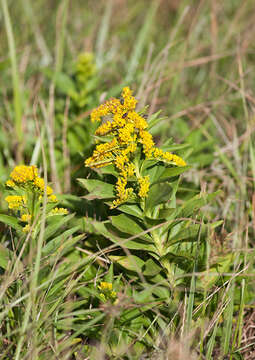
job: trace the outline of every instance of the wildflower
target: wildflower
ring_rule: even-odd
[[[59,208],[57,207],[52,210],[50,212],[51,215],[63,215],[68,214],[68,210],[64,208]]]
[[[13,180],[7,180],[6,182],[6,186],[11,187],[11,188],[15,187],[15,184]]]
[[[154,142],[151,134],[148,132],[144,130],[141,130],[140,133],[140,141],[143,145],[144,155],[145,153],[146,157],[150,157],[153,151]]]
[[[23,214],[21,217],[21,221],[26,222],[30,222],[31,219],[31,215],[29,214]]]
[[[105,291],[112,291],[112,283],[105,282],[101,282],[99,286],[98,287],[100,290]]]
[[[36,167],[37,166],[31,166],[19,165],[18,167],[17,165],[11,173],[10,176],[13,181],[18,184],[22,184],[35,179],[38,175],[37,176],[38,171]]]
[[[5,199],[8,203],[9,210],[10,209],[17,210],[22,208],[26,203],[26,199],[25,196],[14,195],[10,195],[5,198]]]
[[[41,177],[36,177],[33,182],[33,186],[34,184],[36,188],[42,192],[44,192],[45,184],[44,179],[40,178]],[[46,192],[48,196],[52,195],[53,191],[53,189],[49,186],[46,187]]]
[[[24,233],[28,233],[29,232],[31,227],[30,226],[28,223],[27,225],[22,228],[22,230]]]
[[[57,197],[53,194],[49,196],[49,201],[52,202],[57,202]]]
[[[91,122],[97,121],[101,122],[103,117],[107,116],[112,118],[101,124],[95,132],[96,136],[106,136],[111,137],[111,140],[106,139],[107,142],[97,144],[92,156],[85,161],[85,166],[93,168],[98,168],[113,164],[120,175],[115,185],[116,199],[113,201],[112,208],[116,207],[124,202],[128,201],[134,193],[134,189],[138,188],[138,197],[143,198],[147,197],[150,185],[148,176],[143,177],[139,172],[139,166],[134,167],[134,158],[140,158],[138,150],[147,159],[155,159],[179,166],[185,166],[186,162],[180,157],[169,152],[165,152],[155,147],[152,135],[147,131],[148,125],[147,120],[135,111],[137,100],[132,96],[132,92],[128,87],[124,87],[121,96],[121,100],[114,98],[107,101],[91,112]],[[134,175],[139,187],[127,187],[128,181],[134,182]]]
[[[105,282],[101,282],[100,285],[98,285],[99,290],[101,291],[100,295],[101,299],[105,302],[108,300],[112,301],[110,302],[115,302],[117,296],[116,292],[112,290],[113,288],[113,287],[112,283]]]
[[[127,201],[130,196],[132,195],[133,191],[133,189],[131,188],[126,188],[127,183],[127,179],[124,177],[119,177],[116,184],[116,191],[117,199],[113,201],[113,207],[119,206],[121,204]]]
[[[10,176],[11,179],[7,180],[6,185],[7,186],[13,188],[16,186],[18,187],[22,187],[22,189],[24,189],[32,191],[36,190],[40,194],[39,198],[41,197],[44,192],[45,184],[44,179],[38,176],[38,171],[37,167],[33,165],[31,166],[21,165],[17,165],[11,173]],[[54,195],[53,194],[53,190],[50,186],[46,186],[46,192],[48,197],[51,202],[53,198],[56,200]]]
[[[149,176],[144,176],[146,177],[142,177],[138,178],[139,187],[139,191],[138,195],[142,198],[143,198],[147,197],[149,189],[150,182],[149,181]]]

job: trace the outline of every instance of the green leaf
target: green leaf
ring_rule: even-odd
[[[146,199],[146,213],[147,215],[147,211],[156,208],[154,207],[160,204],[165,203],[171,198],[172,191],[172,187],[169,184],[165,183],[162,183],[158,184],[152,185],[149,191],[148,196]]]
[[[72,80],[69,76],[64,73],[60,72],[56,73],[55,72],[54,80],[56,87],[61,93],[68,95],[75,93],[76,93],[75,83]]]
[[[116,216],[112,216],[111,219],[113,226],[125,233],[133,235],[138,235],[144,232],[145,231],[137,222],[133,220],[128,216],[124,214],[123,214]],[[139,238],[147,240],[152,240],[149,234],[144,234],[139,236]]]
[[[106,282],[113,283],[113,275],[114,277],[113,268],[113,263],[111,263],[110,267],[107,274],[104,279]]]
[[[141,272],[142,274],[142,269],[144,265],[144,261],[139,258],[138,257],[133,255],[128,255],[130,256],[109,256],[109,257],[112,261],[116,262],[127,270],[137,272]]]
[[[3,214],[0,214],[0,222],[2,222],[7,225],[10,226],[16,230],[22,231],[22,227],[19,223],[19,220],[15,217]]]
[[[118,231],[116,228],[111,229],[111,225],[110,222],[102,222],[96,221],[92,219],[86,218],[86,224],[85,228],[89,230],[89,232],[93,233],[97,233],[102,235],[109,240],[123,248],[138,250],[142,250],[151,252],[155,252],[155,248],[151,240],[151,243],[148,243],[148,240],[144,241],[139,239],[139,238],[132,240],[128,240],[126,236],[123,238],[121,233],[117,237]]]
[[[63,248],[66,246],[66,239],[72,235],[72,234],[78,230],[79,230],[79,226],[77,226],[68,230],[67,230],[60,235],[50,241],[43,247],[42,251],[42,255],[45,256],[49,255],[50,254],[56,253],[60,247]]]
[[[0,246],[0,267],[6,270],[8,266],[8,263],[11,262],[16,263],[17,260],[16,257],[12,251],[8,249],[4,246],[1,243]],[[20,260],[18,264],[18,270],[20,273],[23,269],[23,265]]]
[[[171,234],[170,236],[167,243],[170,246],[179,242],[188,241],[195,241],[197,240],[197,236],[199,232],[200,226],[199,224],[191,224],[187,225],[186,223],[187,228],[182,228],[178,233],[171,237]]]
[[[103,182],[103,181],[91,179],[77,179],[82,186],[88,190],[89,194],[85,196],[85,198],[90,200],[97,199],[101,199],[114,198],[115,196],[115,189],[114,185]]]
[[[155,182],[152,183],[154,184],[162,182],[167,181],[173,177],[174,177],[181,174],[191,168],[191,166],[185,166],[183,167],[172,167],[166,168],[166,169]]]
[[[178,210],[176,215],[180,217],[188,217],[192,214],[193,214],[202,207],[212,200],[221,193],[221,190],[220,190],[210,194],[199,194],[194,197],[183,204],[181,208]]]
[[[154,276],[158,274],[162,269],[159,265],[157,265],[153,259],[150,259],[146,261],[144,265],[143,274],[145,276]]]
[[[46,228],[44,234],[44,239],[46,240],[48,239],[55,233],[66,223],[75,216],[73,215],[75,214],[70,214],[66,216],[52,216],[49,220],[49,224]]]
[[[143,213],[139,206],[135,204],[130,205],[124,204],[120,206],[119,205],[118,210],[122,212],[136,217],[140,219],[144,218],[143,217]]]

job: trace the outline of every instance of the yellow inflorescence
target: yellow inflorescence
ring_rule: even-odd
[[[99,290],[101,291],[100,295],[101,299],[105,302],[108,300],[110,300],[112,302],[116,301],[117,295],[115,291],[113,291],[113,288],[112,283],[105,282],[101,282],[100,285],[98,285]]]
[[[145,176],[145,177],[138,178],[139,187],[139,191],[138,195],[142,198],[143,198],[147,197],[149,189],[150,182],[149,181],[149,176]]]
[[[16,210],[23,207],[26,203],[26,198],[25,196],[11,195],[10,195],[5,198],[5,199],[8,203],[9,210],[10,209]]]
[[[101,282],[99,286],[98,286],[100,290],[105,291],[112,291],[112,283],[105,282]]]
[[[36,166],[31,166],[19,165],[14,168],[10,175],[10,179],[6,183],[6,187],[12,188],[12,192],[19,194],[15,195],[8,195],[5,199],[8,203],[9,209],[13,210],[18,217],[21,222],[27,223],[23,228],[23,232],[29,232],[35,215],[36,201],[41,205],[42,200],[45,188],[45,184],[44,180],[38,176],[38,170]],[[53,194],[53,190],[50,186],[46,186],[46,190],[47,198],[49,202],[57,202],[57,197]],[[56,208],[50,211],[50,215],[64,215],[68,213],[67,209],[61,208]],[[26,195],[19,195],[23,193]]]
[[[24,233],[28,233],[29,232],[31,227],[30,226],[29,224],[28,224],[24,226],[22,230]]]
[[[68,214],[68,210],[64,208],[59,208],[58,207],[54,208],[53,210],[51,210],[50,214],[53,215],[63,215]]]
[[[37,170],[36,166],[32,166],[18,165],[20,166],[16,166],[10,175],[11,178],[14,182],[18,184],[22,184],[28,182],[28,181],[32,181],[37,178],[38,174],[38,170]]]
[[[29,214],[23,214],[21,217],[21,221],[26,222],[30,222],[31,219],[31,215]]]
[[[143,156],[147,159],[155,159],[174,164],[178,166],[185,166],[186,164],[182,158],[169,152],[165,152],[155,147],[152,135],[147,131],[148,125],[147,121],[135,111],[137,101],[132,95],[132,91],[126,86],[122,91],[122,96],[120,100],[115,98],[111,99],[91,112],[91,120],[101,122],[103,116],[108,116],[112,119],[102,123],[94,134],[98,136],[111,136],[111,141],[103,143],[97,145],[91,157],[85,161],[85,166],[93,168],[99,168],[107,165],[114,164],[120,175],[116,184],[116,198],[113,202],[113,207],[116,207],[129,199],[134,192],[133,188],[127,187],[129,179],[135,176],[139,186],[139,190],[137,194],[140,198],[145,198],[148,194],[150,182],[148,176],[142,177],[137,173],[133,163],[138,146],[142,149]]]
[[[38,171],[37,167],[33,165],[31,166],[21,165],[17,165],[11,173],[10,176],[11,179],[7,180],[6,185],[9,187],[14,188],[15,186],[30,187],[35,190],[39,192],[42,195],[44,192],[45,185],[44,180],[38,176]],[[49,201],[56,201],[55,196],[54,194],[53,196],[53,190],[50,186],[46,186],[46,191],[48,198]]]

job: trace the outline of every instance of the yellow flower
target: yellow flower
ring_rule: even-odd
[[[98,285],[99,290],[101,291],[100,296],[100,297],[105,303],[108,299],[109,300],[112,302],[114,302],[115,301],[117,296],[116,292],[112,290],[113,288],[113,287],[112,283],[105,282],[101,282],[100,285]]]
[[[26,203],[26,198],[24,196],[10,195],[5,198],[5,199],[8,203],[9,210],[10,209],[18,210],[18,209],[23,207]]]
[[[58,201],[56,196],[54,194],[49,196],[49,201],[52,202],[57,202]]]
[[[124,87],[122,92],[122,96],[124,100],[124,104],[123,105],[125,109],[130,111],[135,109],[137,102],[137,100],[132,96],[132,92],[129,87]]]
[[[31,215],[29,214],[23,214],[21,217],[21,221],[25,222],[29,222],[31,219]]]
[[[14,181],[12,180],[7,180],[6,185],[7,186],[13,188],[15,185]]]
[[[152,136],[148,131],[142,130],[140,132],[140,141],[143,145],[144,153],[146,156],[146,157],[150,157],[152,153],[152,149],[154,145],[154,142]]]
[[[113,201],[113,204],[111,208],[114,208],[118,206],[128,200],[128,198],[132,195],[133,191],[133,189],[131,188],[126,188],[127,183],[127,179],[124,177],[119,177],[115,186],[117,198]]]
[[[16,183],[20,184],[28,182],[33,180],[37,177],[38,171],[37,167],[32,165],[33,166],[20,165],[18,166],[16,166],[10,175],[11,179]]]
[[[133,139],[132,136],[134,129],[134,125],[129,123],[122,127],[124,128],[119,129],[118,134],[118,138],[120,143],[128,144]]]
[[[166,160],[167,162],[171,162],[175,163],[175,165],[182,167],[187,165],[185,161],[180,157],[176,155],[169,152],[165,152],[160,149],[154,148],[153,149],[153,156],[154,158],[158,158],[160,160]]]
[[[27,225],[22,228],[22,230],[24,233],[28,233],[29,232],[31,227],[30,226],[28,223]]]
[[[139,191],[138,195],[142,198],[143,198],[147,197],[149,189],[150,184],[149,180],[149,176],[145,176],[145,177],[138,178],[139,186]]]
[[[126,163],[128,163],[129,160],[127,156],[125,155],[119,154],[121,155],[116,156],[115,161],[115,165],[119,170],[123,170]]]
[[[38,177],[34,179],[33,183],[40,191],[44,192],[45,183],[43,178]],[[53,189],[49,186],[46,187],[46,192],[49,197],[53,192]]]
[[[108,122],[104,123],[96,130],[95,135],[102,136],[106,135],[107,134],[112,131],[112,123],[110,121],[106,121]]]
[[[64,215],[68,214],[68,210],[64,208],[59,208],[57,207],[52,210],[50,212],[51,215]]]
[[[100,290],[105,291],[112,291],[112,283],[105,282],[101,282],[99,286],[98,287]]]

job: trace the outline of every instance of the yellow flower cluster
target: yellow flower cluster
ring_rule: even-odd
[[[21,217],[21,221],[26,222],[30,222],[31,219],[31,215],[29,214],[23,214]]]
[[[40,208],[36,203],[40,204],[44,193],[45,185],[44,179],[40,178],[38,175],[38,170],[36,166],[31,166],[19,165],[14,168],[10,175],[10,179],[6,183],[7,187],[12,188],[17,195],[8,195],[5,199],[8,203],[8,207],[12,210],[19,216],[19,220],[24,223],[28,223],[23,227],[23,232],[27,233],[31,230],[31,225],[35,216],[35,211]],[[47,197],[49,202],[57,202],[57,197],[53,194],[53,190],[49,185],[46,188]],[[67,209],[61,208],[54,208],[48,215],[64,215],[68,213]]]
[[[39,177],[38,175],[38,171],[37,167],[33,165],[31,166],[21,165],[17,165],[11,173],[10,176],[11,179],[7,180],[6,184],[8,187],[15,188],[15,186],[27,187],[32,186],[30,187],[37,191],[42,195],[44,192],[44,188],[45,186],[44,179]],[[56,201],[56,197],[53,193],[53,189],[49,186],[47,186],[46,189],[49,201],[54,202]]]
[[[100,125],[94,135],[101,136],[111,136],[111,140],[97,145],[91,157],[85,161],[85,166],[93,168],[99,168],[113,163],[120,175],[116,184],[116,198],[113,203],[112,207],[116,207],[129,199],[133,192],[133,188],[128,187],[128,180],[136,180],[138,183],[139,190],[137,195],[141,198],[145,198],[148,194],[149,188],[149,176],[141,177],[133,163],[138,146],[142,149],[143,156],[147,159],[155,159],[173,164],[179,166],[185,166],[186,164],[182,158],[169,152],[165,152],[155,147],[152,135],[147,131],[148,125],[147,121],[135,111],[137,101],[133,96],[129,87],[125,87],[122,91],[120,100],[115,98],[111,99],[91,112],[91,122],[101,122],[104,116],[110,117],[110,119]],[[135,176],[135,179],[131,178]]]
[[[14,195],[10,195],[5,198],[5,199],[8,203],[8,204],[9,209],[18,210],[20,208],[24,207],[25,203],[26,205],[27,200],[25,196]]]
[[[149,189],[150,182],[149,181],[149,176],[144,176],[146,177],[142,177],[138,178],[139,187],[139,191],[138,195],[142,198],[146,197],[148,193]]]
[[[35,180],[38,176],[38,170],[35,165],[34,167],[33,165],[31,166],[19,165],[18,167],[17,165],[11,173],[10,176],[14,183],[19,184],[23,184],[29,181],[31,181]]]
[[[112,283],[105,282],[101,282],[100,285],[98,285],[99,290],[101,291],[100,295],[101,299],[105,302],[108,300],[111,300],[109,301],[114,302],[115,301],[117,296],[116,292],[112,290],[113,288]]]
[[[64,208],[59,208],[57,207],[52,210],[50,212],[51,215],[63,215],[68,214],[68,210]]]

